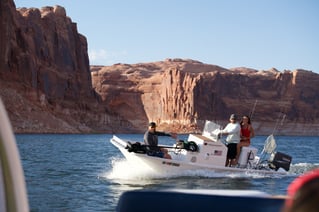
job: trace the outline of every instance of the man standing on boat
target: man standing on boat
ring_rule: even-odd
[[[155,156],[165,158],[167,159],[171,159],[171,157],[168,153],[167,149],[162,148],[158,147],[158,136],[170,136],[175,139],[177,138],[177,135],[175,133],[169,134],[164,132],[156,131],[156,124],[155,122],[151,122],[150,124],[149,122],[149,127],[147,131],[145,132],[144,137],[144,141],[150,151],[147,153],[151,156]]]
[[[230,121],[224,129],[220,131],[219,135],[221,136],[223,135],[227,135],[226,142],[228,143],[227,145],[228,149],[226,161],[225,167],[226,166],[236,165],[237,161],[236,160],[237,149],[237,145],[240,141],[240,132],[241,128],[239,123],[237,121],[237,116],[234,114],[233,113],[230,117],[229,121]]]

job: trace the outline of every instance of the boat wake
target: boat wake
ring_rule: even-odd
[[[289,174],[290,173],[298,175],[302,174],[316,168],[319,168],[319,163],[299,163],[292,165],[290,168]]]
[[[145,179],[149,179],[156,178],[156,175],[150,171],[147,167],[141,166],[134,166],[125,159],[113,159],[112,162],[112,170],[106,173],[105,177],[109,179],[115,179],[130,180],[134,179],[138,180]]]

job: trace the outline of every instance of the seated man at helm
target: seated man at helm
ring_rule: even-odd
[[[144,141],[145,143],[148,147],[152,156],[155,156],[162,157],[167,159],[171,159],[171,157],[168,153],[167,149],[161,148],[158,147],[158,136],[170,136],[175,139],[177,138],[177,135],[175,133],[169,134],[164,132],[156,131],[156,124],[155,122],[151,122],[150,124],[149,122],[149,127],[147,131],[145,132],[144,137]]]

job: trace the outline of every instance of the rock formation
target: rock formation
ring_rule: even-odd
[[[16,8],[12,0],[0,0],[0,96],[6,105],[15,133],[90,133],[94,132],[115,133],[140,133],[145,130],[149,121],[156,121],[162,130],[172,130],[181,133],[200,131],[206,119],[213,120],[223,125],[227,123],[229,115],[233,113],[240,115],[252,113],[253,123],[257,134],[268,134],[273,132],[284,135],[318,135],[319,118],[318,109],[319,104],[318,85],[319,75],[310,71],[302,70],[287,71],[280,72],[275,69],[264,71],[242,68],[227,69],[214,65],[204,64],[198,61],[178,59],[168,59],[160,62],[133,64],[117,64],[105,67],[99,66],[89,67],[86,38],[78,33],[76,25],[66,14],[65,8],[58,6],[40,8]]]
[[[87,114],[94,113],[92,104],[97,104],[98,99],[92,87],[88,57],[87,52],[87,45],[86,38],[78,33],[76,24],[72,22],[70,18],[66,16],[66,12],[64,8],[59,6],[49,7],[45,7],[40,9],[34,8],[21,8],[17,10],[12,0],[1,0],[0,5],[0,41],[1,45],[0,52],[0,77],[1,95],[4,100],[9,111],[10,118],[16,132],[58,132],[70,132],[89,131],[93,130],[86,126]]]
[[[206,119],[216,121],[223,125],[227,123],[230,114],[235,113],[240,115],[251,114],[256,130],[259,134],[266,134],[275,131],[280,134],[298,134],[317,135],[318,123],[318,94],[317,94],[319,75],[309,71],[300,70],[280,72],[274,69],[266,71],[260,71],[244,68],[236,68],[229,70],[217,66],[205,64],[192,60],[170,59],[160,62],[130,65],[126,64],[118,64],[107,67],[92,67],[92,77],[94,89],[101,96],[102,104],[107,106],[108,110],[122,114],[129,120],[133,120],[132,125],[137,128],[146,120],[157,121],[163,129],[175,129],[181,132],[187,132],[191,130],[201,130]]]

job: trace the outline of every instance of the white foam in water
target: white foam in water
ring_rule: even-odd
[[[146,167],[141,166],[137,167],[133,166],[125,159],[114,159],[112,162],[112,169],[109,173],[108,172],[106,177],[110,179],[121,179],[126,180],[137,179],[141,179],[148,178],[148,176],[152,173],[150,169]]]
[[[121,158],[121,159],[117,158],[112,160],[112,169],[108,172],[102,175],[106,178],[114,180],[129,181],[142,181],[147,184],[147,180],[153,179],[157,179],[182,177],[194,177],[217,178],[225,177],[232,178],[256,178],[254,179],[263,178],[281,178],[285,176],[280,174],[274,174],[270,175],[258,173],[251,171],[234,173],[230,173],[216,172],[212,170],[188,170],[180,172],[158,173],[155,172],[148,167],[138,166],[134,166],[125,159]],[[288,176],[297,175],[304,173],[314,168],[319,167],[319,164],[299,163],[297,164],[292,164],[289,171]]]
[[[319,168],[319,163],[314,163],[316,164],[310,163],[296,163],[298,164],[294,164],[290,166],[290,168],[289,173],[292,174],[302,174],[313,169],[318,168]]]

